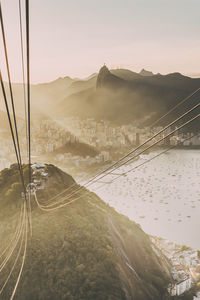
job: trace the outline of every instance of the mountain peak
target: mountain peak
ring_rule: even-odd
[[[111,74],[109,70],[105,64],[104,64],[102,68],[101,66],[101,68],[98,75],[97,80],[96,86],[97,88],[101,88],[104,84],[107,76]]]
[[[110,72],[107,66],[104,64],[103,67],[100,68],[99,74],[105,74],[106,72],[106,74],[110,73]]]
[[[145,70],[146,69],[142,69],[139,74],[142,76],[153,76],[154,75],[153,72]]]

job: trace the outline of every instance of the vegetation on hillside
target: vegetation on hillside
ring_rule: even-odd
[[[53,156],[57,154],[69,153],[74,156],[88,157],[86,156],[94,157],[99,154],[99,153],[95,147],[94,149],[94,147],[82,142],[78,142],[78,141],[74,143],[68,143],[65,145],[57,149],[51,153],[49,153],[49,156]]]
[[[80,199],[61,209],[48,213],[40,211],[32,198],[32,213],[33,235],[29,240],[26,262],[21,281],[15,299],[20,300],[53,300],[57,299],[76,300],[121,300],[130,299],[145,300],[158,300],[165,299],[166,289],[169,282],[168,264],[162,255],[158,256],[154,251],[149,238],[136,223],[131,221],[126,217],[117,213],[94,194],[82,189],[79,193]],[[8,239],[14,231],[20,207],[15,203],[21,201],[20,197],[6,196],[6,200],[2,198],[11,183],[13,190],[18,191],[18,179],[15,167],[0,172],[1,183],[0,188],[0,203],[1,209],[0,216],[4,210],[3,228],[0,228],[1,247],[5,247]],[[48,188],[38,193],[39,202],[44,202],[65,188],[75,184],[73,178],[52,165],[45,165],[46,170],[49,174]],[[17,275],[16,269],[3,295],[4,299],[8,299]],[[6,276],[8,269],[0,277],[1,286]],[[26,172],[27,165],[23,167]]]

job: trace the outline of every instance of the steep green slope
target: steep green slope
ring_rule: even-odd
[[[127,299],[144,300],[154,300],[169,299],[165,290],[170,280],[168,262],[158,250],[153,247],[149,238],[142,230],[139,225],[120,214],[106,204],[94,194],[82,189],[77,196],[83,196],[64,208],[49,213],[40,211],[32,198],[32,213],[33,235],[29,238],[26,262],[22,277],[15,299],[20,300],[53,300],[57,299],[76,300],[123,300]],[[0,206],[1,228],[0,226],[1,250],[5,247],[16,225],[20,203],[19,190],[15,190],[15,198],[7,194],[6,190],[10,189],[10,185],[17,184],[18,180],[16,165],[0,173]],[[49,175],[46,189],[37,193],[39,201],[44,203],[48,199],[65,188],[75,184],[73,178],[52,165],[46,165],[45,168]],[[8,300],[17,274],[17,269],[11,279],[2,297]],[[0,279],[1,286],[6,276],[6,272],[3,272]],[[27,166],[23,167],[27,177]]]

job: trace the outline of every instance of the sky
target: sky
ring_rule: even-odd
[[[200,75],[200,20],[199,16],[200,6],[200,0],[72,0],[30,0],[30,44],[31,66],[31,82],[34,83],[51,81],[57,78],[66,76],[83,78],[97,72],[104,63],[110,68],[126,68],[138,72],[143,68],[158,73],[165,74],[175,72],[180,72],[184,74]],[[22,82],[21,54],[20,45],[18,0],[1,0],[2,6],[12,80],[16,82]],[[0,37],[0,65],[3,71],[4,80],[6,78],[2,42]],[[24,0],[21,0],[23,9],[23,23],[25,28]]]

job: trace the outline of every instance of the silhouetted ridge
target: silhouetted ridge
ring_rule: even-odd
[[[114,70],[110,70],[104,65],[100,70],[97,79],[96,85],[95,80],[89,84],[82,81],[82,90],[67,97],[61,102],[59,107],[55,110],[59,116],[74,116],[84,118],[91,118],[108,120],[117,124],[128,124],[136,120],[144,126],[149,126],[164,114],[166,113],[176,105],[184,98],[196,90],[200,85],[200,79],[193,79],[176,72],[166,75],[157,74],[152,76],[143,76],[128,70],[120,69]],[[183,114],[189,108],[199,103],[199,92],[187,102],[179,107],[179,109],[170,114],[167,118],[161,119],[158,125],[163,126],[172,121],[179,115]],[[189,132],[195,132],[199,128],[197,119],[184,129]],[[91,87],[94,83],[94,88]],[[181,121],[187,121],[185,119]]]

